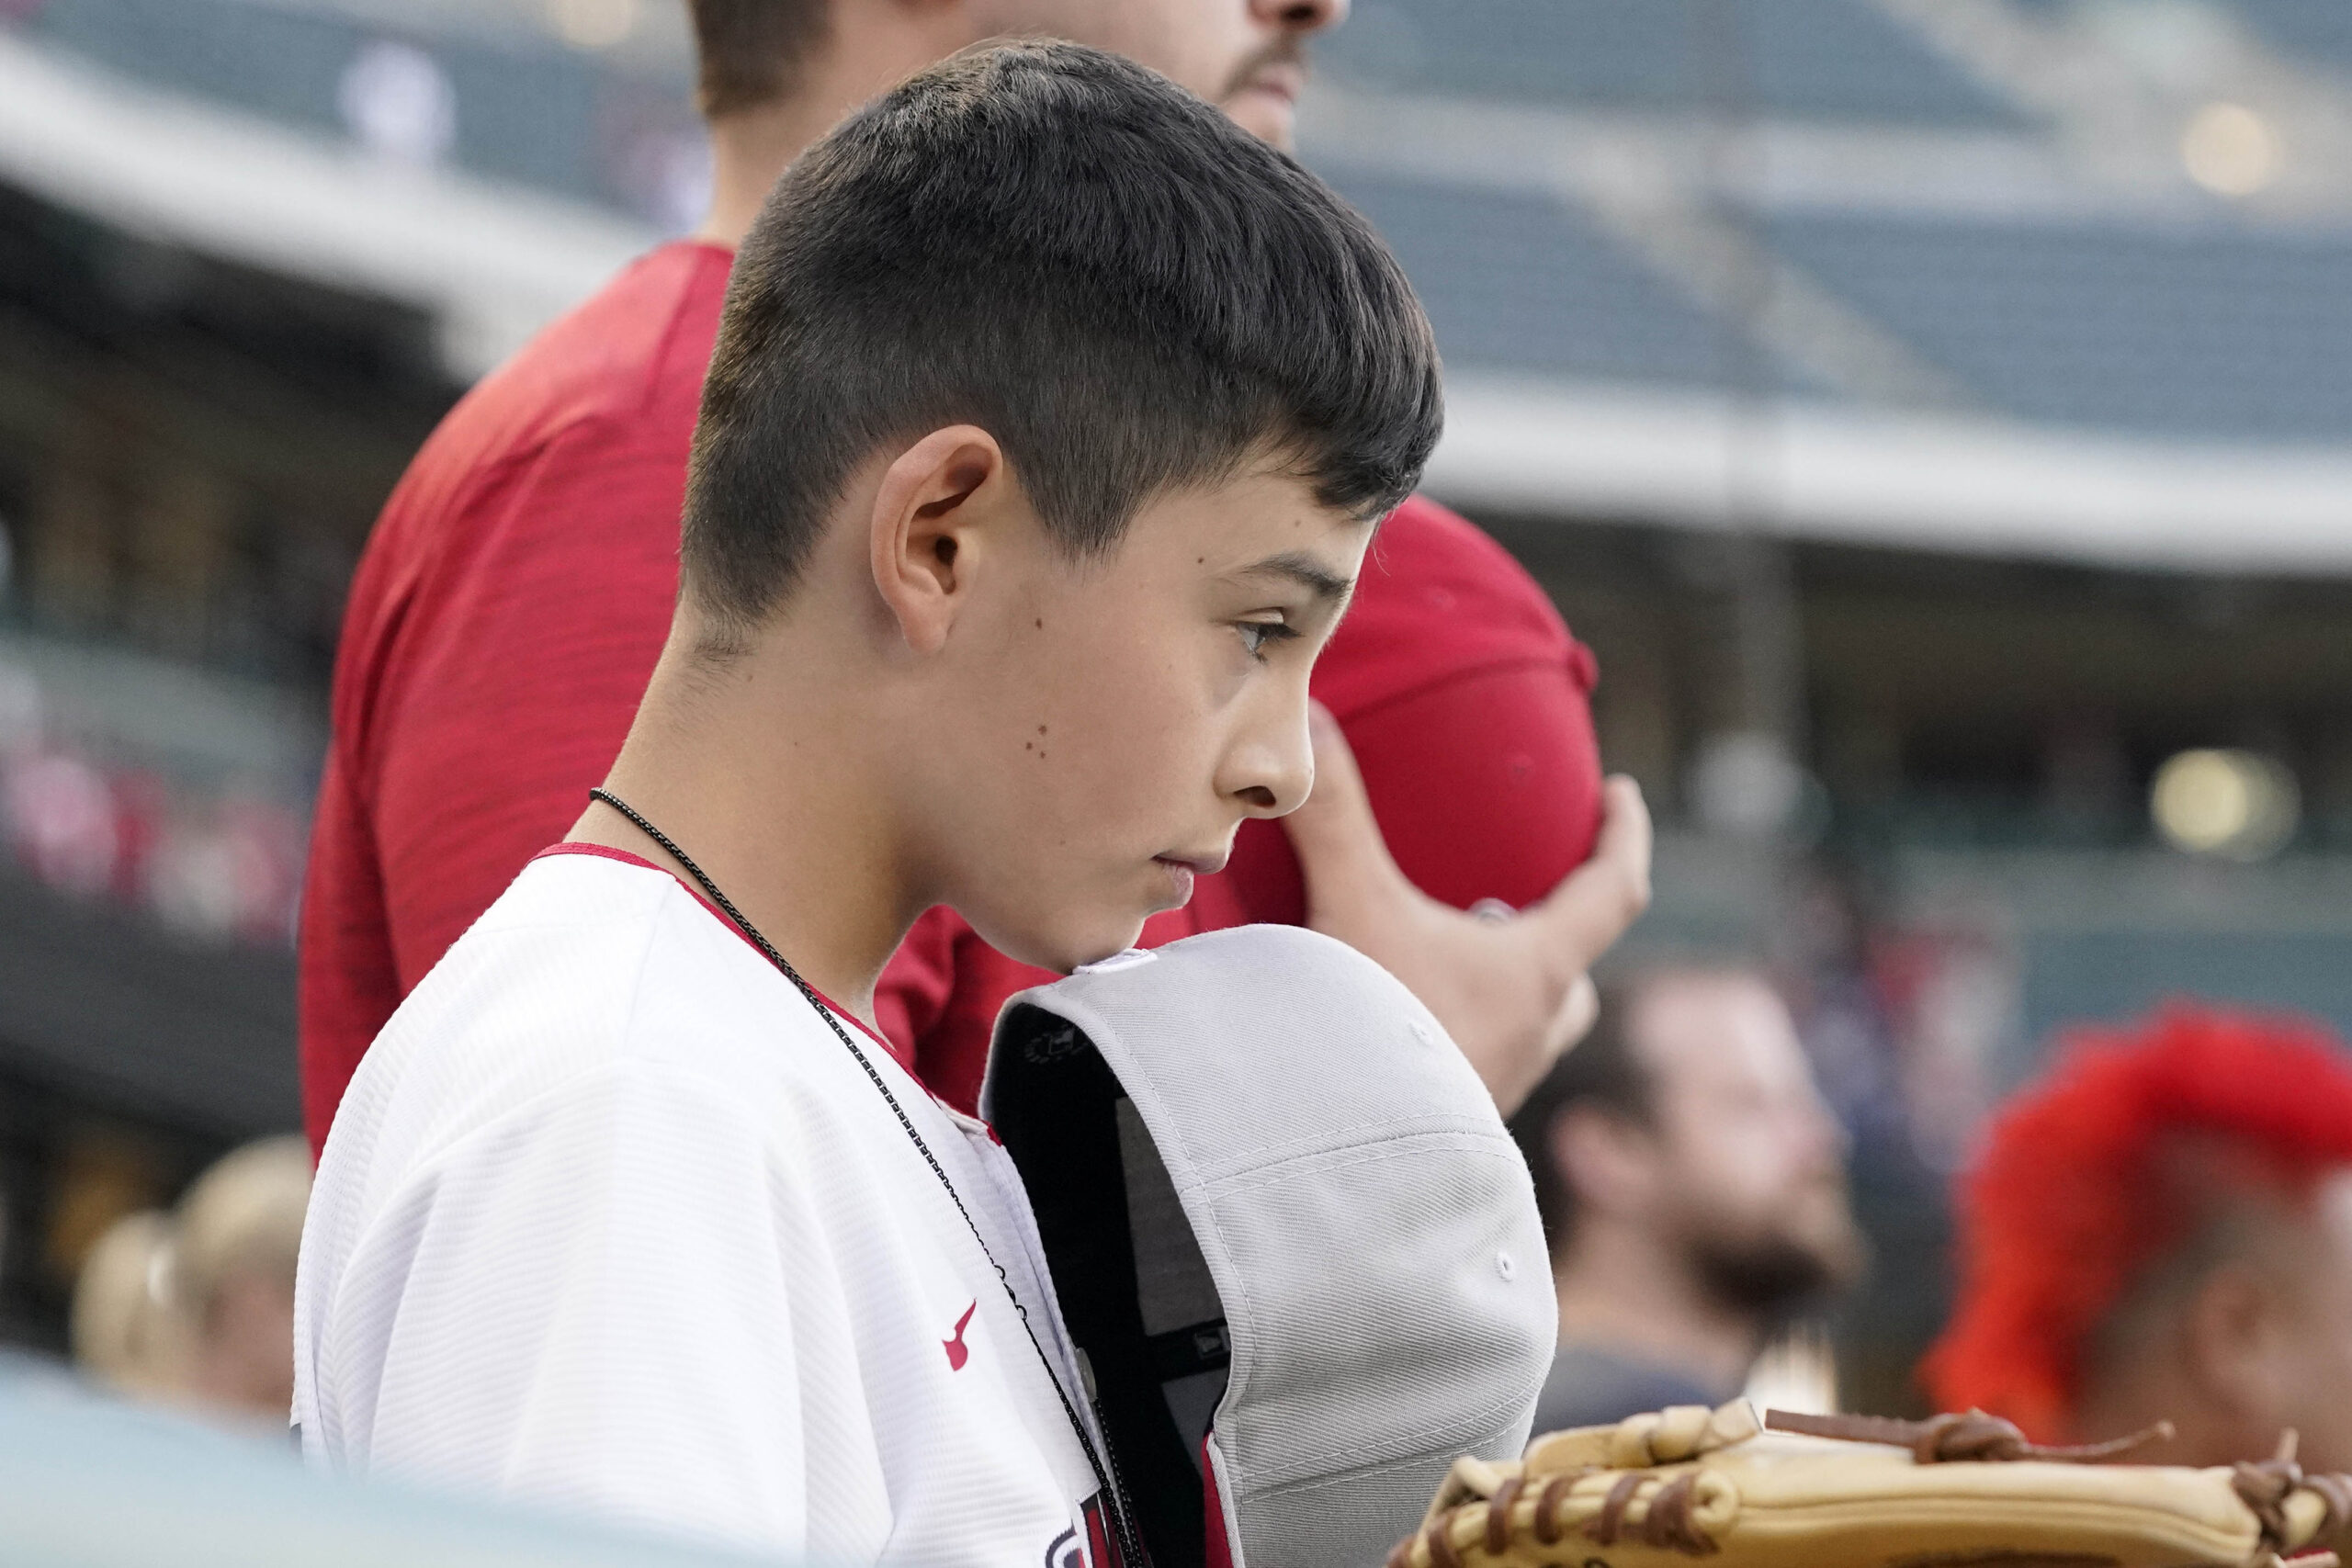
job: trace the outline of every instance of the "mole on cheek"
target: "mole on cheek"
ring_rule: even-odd
[[[1042,618],[1037,618],[1035,623],[1035,629],[1042,629],[1044,624]]]

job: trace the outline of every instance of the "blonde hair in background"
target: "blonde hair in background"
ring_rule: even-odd
[[[203,1333],[224,1283],[235,1275],[253,1274],[281,1280],[291,1292],[312,1174],[308,1145],[300,1135],[287,1135],[251,1143],[220,1158],[190,1187],[177,1206],[177,1238],[173,1282],[175,1299],[195,1332]]]
[[[149,1209],[124,1215],[107,1227],[89,1248],[78,1276],[71,1307],[70,1341],[75,1361],[91,1376],[129,1394],[148,1397],[163,1396],[179,1386],[187,1351],[185,1328],[173,1304],[174,1226],[169,1215]]]
[[[171,1213],[145,1210],[120,1217],[89,1247],[76,1281],[70,1330],[75,1360],[94,1378],[132,1397],[172,1403],[231,1422],[282,1419],[291,1377],[290,1313],[300,1235],[312,1177],[306,1140],[289,1135],[249,1144],[220,1158],[192,1184]]]

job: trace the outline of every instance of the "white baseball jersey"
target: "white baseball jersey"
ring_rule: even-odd
[[[949,1176],[1055,1364],[1051,1374],[955,1201],[857,1061],[807,1001],[738,931],[667,873],[617,852],[564,845],[535,861],[401,1005],[360,1066],[327,1140],[302,1243],[297,1299],[295,1417],[306,1455],[343,1471],[458,1486],[803,1560],[1056,1568],[1102,1560],[1094,1474],[1050,1377],[1083,1405],[1030,1213],[1012,1164],[983,1126],[939,1106],[859,1025],[845,1023]]]

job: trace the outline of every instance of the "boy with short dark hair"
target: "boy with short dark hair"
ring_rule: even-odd
[[[624,750],[569,841],[536,861],[405,1002],[356,1077],[323,1155],[298,1295],[296,1414],[307,1452],[356,1472],[425,1475],[813,1560],[1028,1563],[1116,1561],[1121,1511],[1015,1174],[983,1126],[933,1101],[868,1031],[876,977],[917,914],[947,903],[1006,953],[1062,970],[1114,953],[1221,863],[1241,821],[1290,811],[1308,790],[1307,673],[1345,604],[1377,518],[1409,491],[1439,433],[1438,362],[1425,320],[1385,248],[1317,180],[1197,99],[1134,64],[1070,45],[1014,45],[967,55],[919,76],[845,123],[786,174],[739,256],[695,439],[676,621]]]
[[[1121,53],[1203,95],[1246,130],[1286,150],[1314,44],[1347,13],[1339,0],[689,0],[713,160],[712,206],[696,233],[657,247],[539,334],[450,411],[389,499],[350,583],[302,905],[299,994],[305,1122],[318,1149],[354,1068],[401,1000],[538,851],[564,831],[618,750],[672,622],[688,454],[733,252],[791,159],[888,85],[985,38],[1060,38]],[[1316,668],[1316,693],[1338,722],[1319,729],[1317,797],[1285,820],[1244,828],[1226,872],[1200,883],[1192,904],[1147,924],[1143,945],[1256,921],[1311,925],[1383,963],[1430,1006],[1507,1110],[1589,1018],[1587,968],[1640,910],[1647,885],[1646,824],[1630,780],[1602,785],[1588,698],[1596,668],[1526,570],[1469,522],[1417,495],[1389,515],[1340,637]],[[920,919],[876,988],[876,1022],[927,1087],[964,1110],[976,1106],[991,1023],[1005,998],[1046,977],[992,951],[944,907]]]

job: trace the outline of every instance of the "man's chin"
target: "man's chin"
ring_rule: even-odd
[[[1288,96],[1255,88],[1245,88],[1229,97],[1220,106],[1238,126],[1284,152],[1295,152],[1295,104]]]
[[[1722,1238],[1697,1245],[1691,1260],[1707,1292],[1722,1306],[1768,1318],[1807,1307],[1852,1285],[1867,1259],[1858,1231],[1833,1237],[1786,1235],[1736,1241]]]

